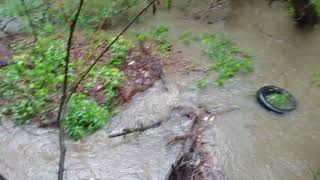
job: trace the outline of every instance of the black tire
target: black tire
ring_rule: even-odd
[[[264,86],[257,91],[256,96],[257,102],[263,107],[267,110],[270,111],[280,114],[282,114],[295,110],[297,106],[297,104],[296,100],[293,95],[292,95],[287,91],[279,87],[273,86]],[[287,108],[280,108],[275,106],[268,102],[266,96],[270,94],[273,93],[286,94],[289,98],[290,104],[291,106]]]

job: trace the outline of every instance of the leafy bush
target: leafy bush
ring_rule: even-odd
[[[315,9],[318,14],[319,17],[320,15],[320,0],[311,0],[312,4],[314,5]]]
[[[160,25],[153,28],[150,33],[152,38],[152,39],[156,41],[158,45],[156,49],[161,53],[167,52],[170,48],[171,46],[169,42],[168,31],[169,33],[169,27],[165,25]]]
[[[97,130],[101,128],[107,121],[110,116],[110,112],[106,109],[98,105],[94,100],[88,99],[85,95],[81,94],[75,94],[71,99],[68,106],[68,110],[66,116],[64,120],[64,124],[67,134],[72,138],[76,140],[83,139],[84,135],[88,135],[93,133]]]
[[[23,124],[33,120],[39,121],[44,124],[51,118],[56,118],[47,115],[57,110],[62,85],[64,77],[63,72],[64,68],[65,46],[65,42],[59,39],[51,37],[44,38],[40,37],[38,41],[31,46],[24,46],[22,42],[11,47],[17,55],[13,58],[14,64],[2,68],[0,72],[0,97],[8,102],[5,106],[1,107],[3,113],[8,113],[13,114],[16,124]],[[116,67],[122,63],[128,52],[133,46],[131,42],[122,38],[110,48],[109,63],[100,64],[100,66],[95,66],[90,73],[82,93],[87,93],[92,88],[100,86],[101,92],[106,102],[100,105],[96,102],[82,94],[75,95],[70,102],[70,109],[67,113],[66,120],[67,133],[73,138],[78,140],[87,134],[91,134],[105,123],[110,116],[110,111],[114,108],[110,107],[116,95],[115,88],[121,85],[122,81],[122,72]],[[74,60],[72,59],[70,63],[70,71],[69,76],[71,81],[80,68],[86,64],[83,60]]]
[[[49,38],[45,39],[41,37],[38,42],[32,47],[27,47],[18,55],[14,57],[14,64],[3,68],[0,72],[0,95],[9,100],[8,108],[12,109],[16,120],[20,124],[28,120],[36,114],[38,114],[42,120],[45,119],[45,112],[43,109],[47,108],[47,102],[54,96],[63,80],[63,75],[61,75],[63,71],[63,60],[65,53],[64,42],[60,40]]]
[[[141,44],[145,43],[146,41],[150,41],[155,42],[155,47],[156,53],[158,53],[162,54],[170,50],[171,45],[169,41],[169,35],[168,37],[169,27],[165,25],[160,25],[158,26],[153,27],[147,32],[135,32],[134,35],[137,41]]]
[[[219,34],[215,35],[203,35],[201,43],[204,48],[203,52],[208,55],[209,59],[213,61],[212,69],[218,71],[218,76],[216,82],[220,85],[224,85],[225,81],[235,76],[236,73],[239,72],[247,73],[253,71],[253,67],[252,58],[248,55],[241,52],[239,48],[235,47],[231,39],[223,34]]]
[[[130,41],[123,38],[120,38],[109,50],[110,58],[108,62],[110,62],[108,63],[114,66],[117,66],[123,63],[123,59],[125,58],[129,51],[133,46],[133,45]],[[110,41],[108,42],[110,42],[114,39],[110,39]]]

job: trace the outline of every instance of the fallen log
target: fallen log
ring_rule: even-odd
[[[121,131],[112,133],[108,135],[109,138],[113,138],[121,136],[125,136],[124,137],[129,134],[139,132],[143,132],[149,129],[155,128],[160,126],[164,120],[159,120],[150,124],[145,125],[141,124],[137,127],[131,128],[125,128],[122,130]]]

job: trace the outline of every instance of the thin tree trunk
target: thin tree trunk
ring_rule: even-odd
[[[71,87],[70,92],[66,100],[66,102],[70,102],[69,101],[74,93],[75,93],[77,89],[83,80],[84,80],[91,70],[103,56],[110,48],[113,44],[115,44],[118,40],[135,22],[144,12],[158,0],[152,0],[146,7],[139,12],[133,20],[129,22],[129,23],[116,37],[97,57],[94,61],[80,76],[79,80],[75,82],[75,84]]]
[[[62,95],[60,104],[57,119],[58,124],[59,122],[59,136],[60,154],[59,167],[58,176],[58,180],[63,180],[64,169],[64,165],[66,149],[64,139],[64,134],[65,136],[63,122],[63,117],[66,107],[66,101],[68,85],[68,74],[69,70],[70,52],[71,49],[73,36],[78,18],[83,5],[84,0],[80,0],[79,6],[72,22],[70,25],[70,29],[69,38],[67,43],[65,60],[64,79],[62,91]]]

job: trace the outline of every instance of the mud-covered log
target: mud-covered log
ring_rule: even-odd
[[[155,128],[160,126],[162,124],[163,120],[158,120],[160,121],[157,121],[153,123],[145,125],[141,124],[140,126],[132,128],[125,128],[121,131],[112,133],[108,135],[109,138],[113,138],[121,136],[125,136],[124,137],[129,134],[139,132],[143,132],[149,129]]]

